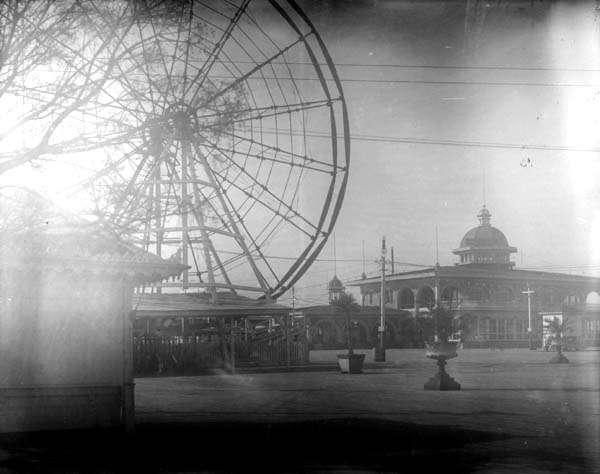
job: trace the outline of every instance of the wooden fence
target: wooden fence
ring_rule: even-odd
[[[208,342],[200,337],[194,336],[183,337],[179,336],[140,336],[133,339],[134,376],[173,375],[189,375],[206,372],[212,369],[226,367],[220,342]]]
[[[309,359],[309,348],[304,329],[295,329],[287,334],[283,332],[278,332],[257,338],[244,340],[241,334],[226,335],[223,340],[214,333],[211,337],[189,336],[161,336],[147,335],[135,337],[133,343],[134,371],[135,377],[162,375],[190,375],[206,373],[221,369],[230,371],[236,367],[285,366],[307,364]],[[232,338],[236,342],[232,345]]]
[[[246,341],[238,341],[235,346],[235,355],[236,365],[241,366],[273,366],[298,365],[307,364],[309,360],[309,345],[303,328],[295,331],[290,331],[289,335],[282,334]]]

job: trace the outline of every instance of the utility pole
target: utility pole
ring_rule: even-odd
[[[438,227],[436,224],[435,229],[435,265],[436,267],[439,266],[439,246],[438,231]]]
[[[362,279],[366,279],[367,277],[366,273],[365,256],[364,239],[362,242],[362,272],[361,277]],[[363,307],[364,305],[364,300],[363,302]]]
[[[528,305],[528,330],[529,348],[530,350],[534,350],[532,338],[532,330],[531,307],[531,295],[535,293],[534,291],[530,290],[529,286],[528,284],[527,291],[523,291],[522,294],[526,294],[527,295]]]
[[[385,274],[386,256],[387,253],[386,248],[385,235],[382,239],[381,256],[380,262],[381,264],[381,281],[380,304],[380,323],[378,331],[379,341],[379,345],[375,352],[375,362],[385,362],[385,326],[386,310],[385,306],[386,302]]]

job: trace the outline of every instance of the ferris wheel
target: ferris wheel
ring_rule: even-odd
[[[207,291],[215,301],[222,291],[257,298],[278,297],[298,281],[318,255],[331,233],[342,204],[348,176],[350,143],[346,105],[334,64],[313,24],[293,0],[272,1],[226,0],[217,2],[140,2],[134,23],[120,41],[116,77],[108,82],[86,113],[93,114],[97,129],[111,138],[103,148],[107,158],[102,171],[96,175],[91,187],[107,222],[136,239],[150,251],[190,266],[177,281],[162,282],[155,291]]]

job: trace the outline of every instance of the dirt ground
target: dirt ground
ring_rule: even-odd
[[[423,390],[423,385],[435,371],[435,363],[418,350],[392,350],[385,364],[372,364],[369,354],[364,374],[344,375],[337,372],[316,372],[224,374],[194,377],[149,378],[136,380],[136,435],[127,437],[111,432],[16,437],[0,449],[0,472],[129,472],[133,470],[147,472],[415,472],[441,468],[445,472],[552,472],[585,473],[600,472],[600,352],[568,352],[570,365],[552,365],[547,363],[553,354],[523,350],[464,350],[448,364],[447,371],[463,386],[460,392],[435,392]],[[323,351],[310,354],[313,361],[334,361],[336,352]]]

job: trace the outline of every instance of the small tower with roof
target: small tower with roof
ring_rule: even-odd
[[[332,279],[328,284],[329,304],[336,300],[344,293],[345,289],[342,282],[337,276],[337,261],[336,244],[335,233],[333,236],[333,251],[334,271],[334,275]]]
[[[344,293],[345,288],[343,284],[336,274],[328,284],[328,288],[329,300],[330,303],[338,299],[341,294]]]

